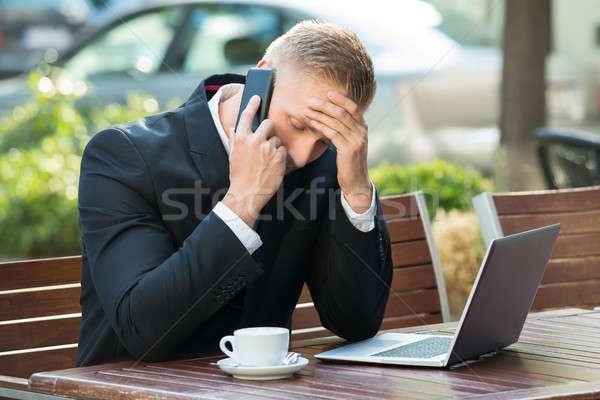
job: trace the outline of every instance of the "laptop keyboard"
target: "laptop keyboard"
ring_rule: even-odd
[[[391,357],[418,358],[430,358],[447,353],[453,341],[453,337],[431,337],[419,341],[404,345],[378,353],[372,354],[372,356]]]

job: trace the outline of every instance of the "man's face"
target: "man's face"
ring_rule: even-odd
[[[330,140],[321,133],[309,125],[304,114],[304,109],[308,107],[308,100],[313,97],[327,100],[327,92],[334,89],[345,96],[345,91],[339,87],[324,80],[320,81],[301,73],[294,65],[285,64],[276,69],[276,84],[273,92],[268,114],[268,118],[273,122],[276,134],[280,139],[287,150],[288,154],[286,169],[286,173],[296,168],[300,168],[321,156],[330,145]]]

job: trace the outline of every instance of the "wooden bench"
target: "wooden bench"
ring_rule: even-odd
[[[27,390],[27,378],[34,372],[61,369],[73,367],[76,361],[78,336],[81,317],[79,301],[80,287],[81,256],[21,261],[0,263],[0,398],[3,394],[2,387]]]
[[[78,336],[81,319],[79,300],[81,260],[80,256],[0,263],[0,380],[0,398],[4,387],[27,389],[27,379],[33,372],[73,368],[76,362]],[[382,205],[391,236],[394,271],[391,294],[381,329],[386,329],[448,321],[449,317],[445,288],[430,229],[429,220],[422,193],[382,198]],[[308,291],[305,286],[293,315],[292,340],[299,340],[334,335],[322,327]]]
[[[551,258],[533,304],[533,309],[542,309],[571,306],[590,308],[600,305],[600,186],[581,188],[527,192],[497,193],[492,194],[485,192],[473,198],[473,203],[478,216],[486,245],[494,238],[556,223],[561,223],[561,230]]]
[[[394,269],[390,295],[380,330],[450,321],[450,317],[444,281],[430,226],[428,214],[422,191],[409,194],[381,198],[383,212],[389,228]],[[292,340],[297,344],[309,343],[303,341],[327,337],[335,337],[333,333],[322,327],[318,314],[314,306],[308,289],[305,284],[292,318]]]

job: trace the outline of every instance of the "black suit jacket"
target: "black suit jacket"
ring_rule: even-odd
[[[350,223],[340,203],[334,146],[306,167],[287,173],[277,194],[264,206],[256,228],[264,244],[251,255],[224,222],[210,210],[225,194],[229,185],[228,159],[206,103],[219,86],[231,82],[244,83],[244,76],[227,74],[212,76],[201,83],[189,99],[179,108],[101,131],[90,140],[82,157],[78,204],[82,234],[82,289],[81,302],[83,317],[79,341],[78,366],[132,359],[161,360],[217,350],[219,338],[238,328],[252,326],[290,326],[290,319],[304,282],[307,282],[323,325],[338,335],[348,339],[362,339],[375,335],[382,321],[392,275],[389,234],[377,199],[376,228],[369,232],[361,232]]]

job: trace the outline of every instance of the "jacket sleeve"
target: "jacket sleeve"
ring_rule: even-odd
[[[362,232],[352,225],[342,207],[338,194],[335,198],[335,209],[334,218],[323,218],[314,258],[313,267],[307,283],[323,326],[339,336],[349,340],[360,340],[374,336],[379,329],[385,310],[392,278],[392,264],[389,234],[378,197],[376,197],[376,207],[375,228],[368,232]]]
[[[87,254],[91,277],[103,310],[120,340],[133,357],[148,360],[164,360],[176,345],[218,310],[253,278],[262,273],[262,269],[223,221],[211,211],[196,227],[178,249],[164,224],[158,209],[150,173],[142,157],[128,136],[119,129],[108,129],[97,134],[88,144],[83,154],[79,187],[79,219],[84,249]]]

